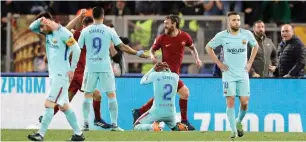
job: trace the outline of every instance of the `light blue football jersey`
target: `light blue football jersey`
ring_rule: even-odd
[[[146,84],[153,83],[154,93],[154,101],[152,106],[151,109],[152,110],[158,111],[160,113],[165,113],[171,115],[172,115],[177,112],[176,111],[175,104],[175,99],[177,91],[178,85],[179,77],[180,76],[175,73],[170,72],[166,71],[162,72],[155,72],[152,68],[141,80],[141,84]]]
[[[71,50],[67,45],[68,42],[74,42],[73,38],[73,34],[66,28],[60,25],[60,27],[55,31],[49,34],[46,34],[46,52],[48,61],[48,65],[49,75],[50,77],[63,76],[63,77],[67,76],[67,73],[70,69],[69,57]],[[30,25],[30,29],[34,32],[40,33],[40,24],[39,19],[35,21]]]
[[[208,43],[208,46],[214,49],[219,46],[221,45],[223,48],[224,54],[224,58],[223,63],[228,66],[229,70],[225,72],[222,72],[222,77],[223,81],[234,81],[246,79],[249,77],[247,71],[246,72],[247,56],[247,47],[248,43],[251,47],[254,47],[257,43],[257,42],[253,34],[248,30],[243,29],[239,29],[238,33],[237,35],[233,35],[228,31],[230,30],[225,30],[216,34],[214,38]]]
[[[109,50],[111,43],[112,43],[116,46],[120,44],[122,42],[119,37],[114,30],[110,28],[103,24],[93,24],[82,30],[82,31],[78,41],[80,47],[83,48],[84,45],[86,45],[86,63],[85,72],[112,72],[111,62]]]

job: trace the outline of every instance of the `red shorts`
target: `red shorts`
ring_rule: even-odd
[[[179,80],[178,85],[177,93],[179,90],[180,89],[184,86],[184,82],[181,80]]]
[[[82,92],[84,91],[81,90],[83,78],[83,74],[81,75],[75,75],[73,79],[70,84],[68,91],[73,93],[77,93],[78,90]]]

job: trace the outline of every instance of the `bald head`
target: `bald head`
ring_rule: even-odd
[[[291,25],[287,24],[286,24],[282,26],[281,29],[281,35],[283,40],[287,40],[286,41],[291,39],[294,34],[293,29],[293,27]]]

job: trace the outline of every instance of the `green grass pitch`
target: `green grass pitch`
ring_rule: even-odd
[[[84,133],[87,141],[229,141],[233,140],[229,138],[230,132],[201,132],[197,131],[193,132],[171,132],[167,131],[159,132],[144,132],[128,131],[122,132],[100,131],[89,131]],[[279,132],[275,133],[265,132],[246,132],[244,136],[240,138],[240,137],[233,139],[236,141],[281,141],[306,141],[306,133],[283,133]],[[37,131],[38,130],[23,130],[17,129],[15,130],[1,129],[1,141],[28,141],[27,135]],[[69,139],[72,134],[72,130],[48,130],[44,140],[47,141],[65,141]]]

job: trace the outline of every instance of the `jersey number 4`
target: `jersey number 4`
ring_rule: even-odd
[[[165,92],[163,96],[163,100],[170,101],[171,100],[171,96],[169,96],[172,92],[172,85],[168,84],[165,84],[164,87]]]
[[[93,39],[93,47],[92,45],[93,49],[97,50],[94,52],[94,55],[98,54],[100,51],[102,46],[102,42],[101,38],[97,37],[96,37],[94,38]]]

